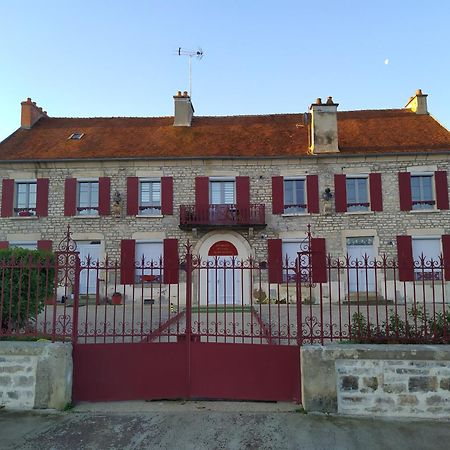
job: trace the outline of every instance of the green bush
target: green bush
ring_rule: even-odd
[[[359,343],[436,343],[446,344],[450,343],[450,311],[433,313],[429,311],[428,312],[422,307],[411,307],[408,311],[407,317],[403,319],[391,309],[388,319],[382,322],[378,327],[367,319],[362,313],[355,312],[352,317],[350,332],[351,341]]]
[[[19,248],[0,249],[0,301],[1,333],[6,334],[25,332],[31,328],[37,316],[43,310],[46,298],[50,298],[54,295],[55,273],[55,258],[53,254],[47,251],[31,250]]]

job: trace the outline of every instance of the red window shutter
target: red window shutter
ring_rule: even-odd
[[[134,216],[138,215],[139,209],[138,205],[139,187],[139,181],[138,177],[127,177],[127,215],[134,215]]]
[[[282,239],[268,239],[268,271],[269,283],[281,283],[282,281],[283,262],[282,251]]]
[[[443,235],[442,238],[443,259],[444,267],[444,278],[446,281],[450,281],[450,235]]]
[[[161,177],[161,213],[164,215],[173,215],[173,177]]]
[[[99,180],[99,210],[98,208],[99,215],[104,216],[110,215],[110,203],[111,205],[110,196],[110,177],[100,177]]]
[[[179,281],[179,267],[178,244],[178,239],[164,239],[163,244],[163,284],[177,284]]]
[[[205,218],[209,217],[208,206],[209,208],[209,177],[196,177],[195,182],[195,203],[197,218]]]
[[[326,246],[326,242],[325,238],[311,238],[311,257],[312,279],[312,283],[327,283],[327,267]]]
[[[284,214],[284,181],[283,177],[279,176],[273,176],[272,179],[272,214]]]
[[[37,243],[37,249],[40,250],[48,251],[52,251],[52,247],[53,241],[51,240],[38,240]]]
[[[0,249],[5,249],[9,248],[9,241],[0,241]]]
[[[245,223],[249,221],[250,217],[250,178],[246,176],[237,176],[236,179],[236,202],[238,210],[238,218],[241,223]]]
[[[77,199],[77,178],[69,178],[65,180],[65,189],[64,212],[64,216],[72,216],[76,215]]]
[[[414,264],[412,246],[412,240],[411,236],[404,235],[402,236],[397,236],[397,247],[398,269],[398,277],[400,281],[414,281]]]
[[[237,176],[236,179],[236,204],[242,208],[250,208],[250,181],[249,177],[245,176]]]
[[[135,259],[135,239],[122,239],[121,242],[121,251],[120,272],[121,284],[134,284],[135,280],[135,268],[136,264]]]
[[[336,212],[346,212],[347,210],[346,182],[346,174],[334,174],[335,196],[335,208]]]
[[[48,214],[48,205],[49,183],[49,179],[45,178],[38,178],[37,181],[36,207],[36,215],[40,217],[46,217]]]
[[[2,194],[1,217],[9,217],[13,215],[14,201],[14,186],[15,182],[14,179],[2,179]]]
[[[411,181],[411,176],[409,172],[399,172],[398,175],[399,190],[400,208],[403,211],[410,211],[412,208],[412,204]]]
[[[447,171],[435,171],[435,180],[436,200],[436,204],[438,209],[443,210],[448,210],[449,208],[448,182],[447,181]]]
[[[370,203],[372,211],[383,211],[382,187],[381,173],[372,173],[369,175],[370,193]]]
[[[319,213],[319,194],[318,175],[308,175],[306,179],[307,191],[307,208],[309,213]]]

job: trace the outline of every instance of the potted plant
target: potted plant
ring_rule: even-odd
[[[122,304],[122,294],[119,292],[114,292],[112,295],[112,304],[114,305],[118,305]]]

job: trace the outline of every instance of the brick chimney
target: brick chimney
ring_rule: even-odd
[[[180,126],[189,127],[191,126],[194,110],[190,97],[185,90],[182,95],[181,91],[178,91],[177,95],[174,96],[174,122],[173,126]]]
[[[338,143],[337,112],[338,104],[334,103],[332,97],[328,97],[327,101],[324,105],[319,97],[310,107],[311,115],[311,144],[310,149],[313,154],[330,153],[335,153],[339,152]]]
[[[37,106],[35,102],[32,102],[31,98],[27,98],[26,101],[21,102],[21,127],[27,129],[31,129],[34,124],[42,117],[48,117],[46,112],[42,108]]]
[[[409,109],[413,112],[417,114],[430,114],[428,113],[427,104],[427,94],[423,94],[420,88],[416,92],[415,96],[411,97],[410,98],[408,102],[405,106],[405,108]]]

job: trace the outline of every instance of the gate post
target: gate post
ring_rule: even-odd
[[[191,316],[192,304],[192,283],[193,261],[191,250],[191,246],[188,241],[186,248],[187,250],[185,261],[186,279],[186,328],[185,332],[186,340],[187,360],[186,375],[186,397],[190,399],[191,389],[191,350],[192,320]]]

